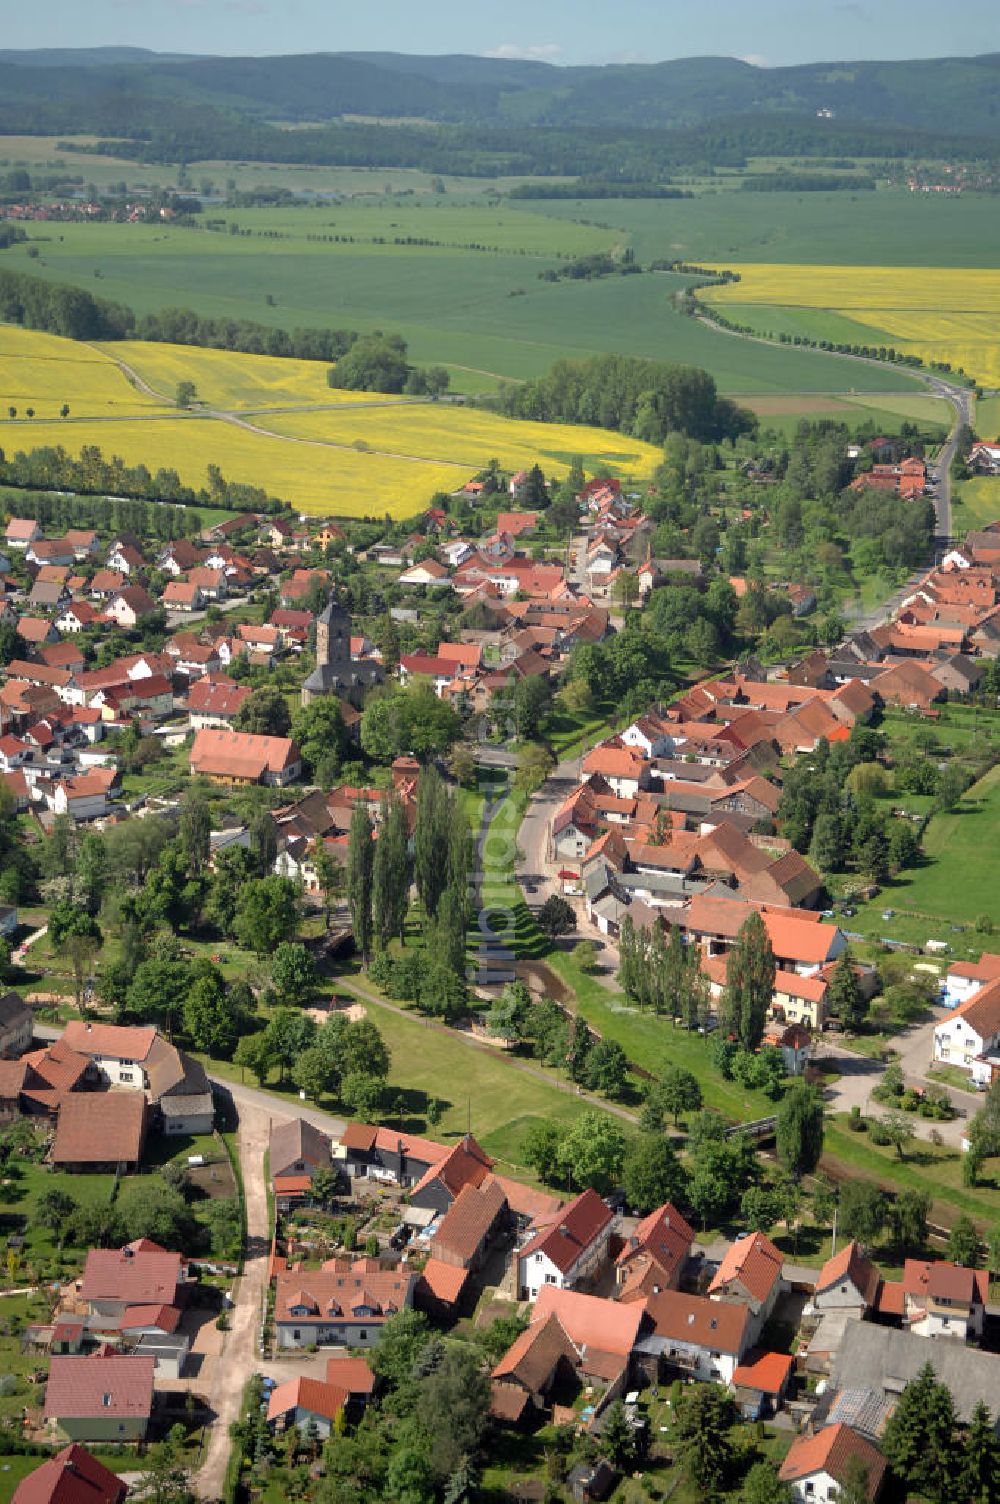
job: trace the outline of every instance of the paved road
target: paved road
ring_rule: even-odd
[[[551,893],[561,891],[556,872],[565,864],[549,858],[549,835],[553,816],[581,778],[582,753],[559,762],[550,776],[531,798],[518,833],[518,848],[524,855],[517,862],[517,877],[523,883],[526,874],[537,881],[537,900],[540,904]]]

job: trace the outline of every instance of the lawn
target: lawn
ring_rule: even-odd
[[[978,435],[986,442],[995,442],[1000,435],[1000,396],[993,396],[977,399],[975,409],[975,429]]]
[[[35,1211],[39,1198],[48,1190],[58,1190],[69,1195],[81,1206],[110,1202],[116,1179],[111,1175],[66,1173],[18,1156],[7,1165],[0,1188],[0,1233],[4,1240],[17,1234],[26,1240],[15,1261],[8,1261],[0,1270],[0,1278],[7,1287],[16,1287],[32,1274],[51,1269],[55,1262],[71,1266],[79,1264],[85,1250],[57,1249],[51,1232],[37,1222]]]
[[[960,483],[953,487],[952,502],[952,528],[956,537],[960,537],[970,530],[981,529],[1000,519],[1000,477],[981,476]]]
[[[859,912],[858,922],[891,908],[926,917],[923,938],[949,938],[948,924],[968,925],[982,914],[1000,928],[1000,768],[995,768],[970,789],[953,812],[933,816],[923,837],[925,860],[921,866],[905,871],[884,886],[882,895]],[[882,932],[896,937],[894,927],[881,924]]]
[[[1000,356],[995,337],[994,312],[1000,292],[1000,270],[983,268],[809,265],[733,263],[741,281],[707,288],[700,295],[706,302],[741,320],[741,311],[754,306],[777,326],[788,311],[808,311],[808,321],[801,332],[811,332],[814,338],[879,346],[888,344],[929,361],[945,362],[987,384],[1000,383]],[[847,318],[863,332],[838,334],[839,321]]]

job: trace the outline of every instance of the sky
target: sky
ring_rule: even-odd
[[[359,5],[356,0],[86,0],[50,0],[37,8],[0,0],[3,48],[138,46],[160,51],[245,55],[349,50],[436,53],[460,52],[507,57],[533,57],[559,64],[654,61],[707,54],[739,56],[765,67],[828,60],[929,57],[1000,51],[1000,7],[995,0],[954,0],[946,8],[937,0],[698,0],[616,0],[611,6],[594,0],[505,0],[500,4],[461,0],[383,0]]]

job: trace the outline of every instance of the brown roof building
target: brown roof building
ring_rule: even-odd
[[[64,1169],[93,1172],[97,1171],[136,1170],[141,1162],[147,1129],[147,1103],[141,1092],[75,1093],[66,1096],[59,1108],[58,1124],[51,1154],[52,1163]]]
[[[456,1265],[464,1269],[474,1269],[481,1266],[490,1243],[498,1231],[507,1214],[507,1201],[503,1189],[495,1179],[491,1177],[480,1186],[468,1184],[461,1190],[439,1223],[431,1244],[431,1254],[444,1263]]]
[[[153,1380],[156,1361],[153,1356],[123,1355],[61,1356],[52,1356],[45,1395],[44,1416],[74,1440],[142,1440],[145,1436],[153,1404]]]

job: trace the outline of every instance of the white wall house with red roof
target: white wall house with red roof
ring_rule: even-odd
[[[573,1289],[590,1280],[608,1260],[610,1239],[618,1218],[593,1190],[588,1189],[561,1211],[555,1221],[541,1228],[517,1254],[519,1299],[535,1300],[541,1289],[548,1285],[561,1289]]]
[[[934,1028],[933,1060],[969,1070],[975,1084],[988,1086],[1000,1069],[1000,979],[980,988],[943,1022]]]

